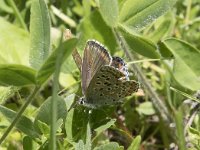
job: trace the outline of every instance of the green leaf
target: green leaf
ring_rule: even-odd
[[[120,26],[124,26],[132,30],[140,30],[151,23],[156,19],[165,13],[172,8],[173,5],[175,4],[176,0],[127,0],[123,5],[120,12],[119,17]]]
[[[197,130],[197,129],[190,127],[189,130],[190,133],[198,136],[200,140],[200,131]]]
[[[151,41],[141,36],[135,34],[131,31],[127,29],[124,29],[120,28],[121,33],[124,38],[130,49],[146,57],[148,57],[154,59],[160,58],[159,53],[157,51],[157,46]]]
[[[159,49],[158,47],[160,53],[163,58],[171,59],[173,56],[173,54],[171,52],[166,46],[163,42],[159,42],[158,45]]]
[[[107,124],[102,125],[94,130],[98,133],[95,133],[98,135],[104,131],[109,128],[113,125],[115,124],[116,120],[117,119],[111,119],[111,120],[106,123]]]
[[[48,138],[49,138],[50,128],[47,124],[39,120],[37,120],[37,125],[40,130],[40,132]]]
[[[15,65],[9,64],[7,65],[0,65],[0,85],[5,86],[21,86],[32,85],[36,83],[35,76],[36,72],[35,70],[25,66],[21,65]]]
[[[83,140],[79,140],[78,143],[75,144],[75,150],[85,150],[85,146]]]
[[[73,125],[73,121],[74,109],[72,109],[68,112],[65,124],[65,130],[67,134],[67,138],[70,140],[73,140],[73,127],[72,129]],[[75,123],[74,125],[76,125]]]
[[[199,90],[200,88],[200,58],[200,51],[189,44],[185,42],[174,38],[170,38],[163,41],[163,42],[173,55],[175,59],[174,61],[173,74],[177,82],[183,86],[191,90]]]
[[[0,9],[1,11],[5,11],[7,13],[11,13],[12,14],[13,13],[13,9],[3,0],[1,0],[0,3]]]
[[[35,119],[34,124],[38,124],[37,123],[38,120],[45,123],[45,124],[50,125],[51,123],[51,103],[52,99],[50,98],[48,98],[41,106],[39,109],[38,113]],[[67,108],[65,103],[64,100],[58,97],[57,102],[57,120],[60,119],[61,119],[65,120],[67,113]]]
[[[189,99],[193,100],[199,103],[200,103],[200,99],[199,99],[184,92],[179,90],[172,87],[170,87],[170,89],[184,96]]]
[[[141,104],[140,103],[139,107],[136,108],[136,110],[140,113],[147,115],[151,115],[155,114],[155,112],[152,102],[145,102]]]
[[[31,42],[30,47],[30,52],[29,59],[31,66],[37,69],[39,69],[48,56],[50,47],[50,20],[48,10],[44,0],[33,0],[32,2],[31,9],[30,28],[30,38]]]
[[[99,9],[102,16],[107,25],[111,27],[115,27],[117,25],[118,17],[118,1],[116,0],[101,0],[99,1],[100,7]]]
[[[37,81],[40,85],[41,84],[47,80],[53,73],[55,69],[56,58],[58,53],[64,49],[64,52],[62,56],[62,63],[64,62],[66,58],[70,55],[72,51],[75,47],[77,42],[77,39],[75,38],[71,38],[73,39],[70,39],[64,42],[54,51],[52,53],[41,67],[38,72],[37,77],[36,75]]]
[[[94,150],[121,150],[121,148],[118,143],[114,142],[109,142],[111,143],[105,144],[104,145],[94,148]]]
[[[135,137],[131,144],[128,148],[128,150],[139,150],[141,141],[141,136],[139,135]]]
[[[79,105],[77,109],[71,109],[68,113],[65,123],[65,129],[67,134],[67,138],[70,140],[75,141],[79,141],[81,139],[85,141],[87,133],[86,134],[87,129],[88,117],[88,111],[85,111],[85,108],[84,108],[80,106]]]
[[[25,136],[23,139],[23,149],[26,150],[32,150],[33,148],[33,141],[29,136]]]
[[[80,45],[80,49],[83,50],[85,46],[87,40],[89,39],[93,39],[97,40],[101,43],[105,45],[111,52],[111,53],[115,53],[114,52],[118,47],[116,40],[111,28],[107,25],[106,24],[98,11],[92,11],[90,15],[85,17],[80,25],[79,33],[80,32],[82,33],[81,36],[81,37],[79,45]]]
[[[35,129],[33,122],[28,118],[24,116],[23,115],[17,124],[16,123],[16,128],[20,130],[24,133],[32,138],[39,138],[39,134]],[[17,113],[5,107],[0,105],[0,111],[6,118],[6,120],[7,118],[9,122],[13,122],[12,121],[14,118],[16,114]]]
[[[148,35],[148,38],[152,40],[152,41],[156,43],[160,40],[163,39],[161,38],[165,36],[164,35],[168,32],[171,25],[171,20],[167,19],[169,20],[164,20],[156,30],[155,28],[155,31]]]
[[[29,63],[29,47],[30,43],[29,38],[29,33],[11,24],[0,17],[0,31],[1,35],[0,44],[0,63],[2,64],[9,63],[13,63],[27,65],[28,67]]]

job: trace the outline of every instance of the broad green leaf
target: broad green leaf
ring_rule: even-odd
[[[55,69],[56,58],[58,53],[64,49],[65,49],[63,54],[62,57],[62,63],[64,62],[66,58],[70,55],[75,46],[76,46],[77,40],[76,38],[71,38],[73,39],[70,39],[64,42],[54,51],[52,53],[41,67],[38,72],[37,76],[37,80],[39,84],[42,84],[44,82],[51,76]]]
[[[50,20],[47,7],[44,1],[45,0],[33,0],[32,2],[31,9],[30,28],[30,38],[31,42],[30,45],[30,54],[29,59],[31,66],[37,69],[39,69],[48,56],[50,47]]]
[[[85,107],[78,105],[77,104],[76,109],[71,109],[68,113],[65,123],[65,128],[67,135],[67,137],[69,140],[78,141],[81,139],[85,141],[87,133],[88,116],[89,115],[88,112]]]
[[[51,123],[51,100],[53,99],[49,98],[41,105],[41,107],[39,109],[38,113],[35,119],[34,124],[38,124],[37,123],[38,120],[45,123],[45,124],[50,125]],[[58,98],[57,101],[57,120],[59,119],[63,119],[63,121],[66,117],[67,113],[67,108],[64,100],[60,98]]]
[[[131,31],[127,29],[123,29],[121,28],[120,30],[122,34],[122,35],[124,38],[130,49],[146,57],[148,57],[154,59],[160,58],[159,53],[157,51],[157,46],[151,41],[141,36],[135,34]]]
[[[47,138],[49,138],[50,128],[47,124],[39,120],[37,120],[37,126],[39,129],[39,130],[42,134],[43,135]]]
[[[23,115],[17,124],[16,123],[16,128],[20,130],[24,133],[32,138],[39,138],[39,134],[35,129],[33,122],[28,118],[24,116]],[[0,105],[0,111],[6,118],[6,120],[7,118],[9,122],[13,122],[12,121],[16,115],[16,112],[5,107]]]
[[[11,65],[0,65],[0,85],[5,86],[23,86],[36,84],[35,76],[36,72],[35,70],[25,66],[21,65],[15,65],[9,64]]]
[[[2,10],[8,13],[13,13],[13,9],[8,5],[7,4],[5,1],[6,0],[1,0],[0,3],[0,8],[1,12]]]
[[[96,134],[98,135],[102,132],[111,127],[111,126],[115,124],[116,120],[117,119],[112,119],[105,124],[95,129],[95,130],[97,133]]]
[[[107,25],[111,27],[115,27],[117,25],[118,17],[118,1],[116,0],[100,0],[99,3],[100,7],[99,9],[102,16]]]
[[[94,39],[105,45],[109,50],[112,54],[116,50],[118,46],[114,35],[111,28],[107,25],[106,24],[98,11],[92,11],[90,15],[85,17],[80,25],[79,32],[81,32],[81,35],[80,40],[81,40],[79,44],[81,50],[84,50],[85,45],[87,40],[90,39]]]
[[[160,53],[163,58],[171,59],[173,56],[173,55],[169,49],[168,49],[164,43],[160,41],[158,44],[159,49],[158,47]]]
[[[152,40],[152,41],[156,43],[163,38],[166,33],[168,32],[171,25],[171,20],[167,19],[169,20],[164,20],[156,30],[155,28],[155,31],[148,35],[148,38]]]
[[[140,103],[139,107],[136,108],[136,110],[140,113],[147,115],[151,115],[155,114],[155,110],[152,103],[150,102],[145,102],[141,104]]]
[[[157,43],[163,39],[164,38],[168,36],[170,36],[174,29],[175,19],[175,17],[172,12],[169,12],[164,15],[160,17],[151,25],[144,30],[144,36],[147,36],[149,40],[150,39],[155,43]]]
[[[118,143],[114,142],[110,142],[110,143],[102,145],[103,146],[95,147],[94,150],[121,150],[121,148]]]
[[[132,30],[140,30],[151,23],[156,19],[165,13],[172,8],[173,5],[175,4],[176,0],[127,0],[123,5],[120,12],[119,17],[120,26],[124,26]]]
[[[128,148],[128,150],[139,150],[140,149],[141,137],[139,134],[137,137],[135,137],[131,144]]]
[[[109,119],[113,116],[112,115],[116,108],[111,106],[112,107],[106,106],[104,107],[103,107],[100,109],[96,109],[92,110],[92,113],[90,115],[90,121],[92,122],[91,127],[93,129],[98,129],[97,132],[104,128],[104,129],[113,123],[114,123],[115,120],[113,119],[114,120]]]
[[[28,67],[29,63],[28,59],[29,55],[29,44],[30,46],[29,36],[28,32],[25,31],[4,20],[4,19],[0,17],[0,32],[1,36],[0,41],[0,64],[11,63],[27,65]]]
[[[200,89],[200,58],[200,50],[197,49],[193,47],[189,44],[185,42],[174,38],[170,38],[163,41],[163,42],[173,55],[175,59],[174,61],[173,74],[177,82],[182,85],[182,86],[195,91]]]
[[[23,149],[26,150],[32,150],[33,148],[33,141],[29,136],[25,136],[23,139]]]

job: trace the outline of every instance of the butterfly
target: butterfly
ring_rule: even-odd
[[[106,105],[113,105],[122,102],[122,99],[128,96],[137,91],[139,87],[139,83],[133,80],[129,80],[127,67],[124,61],[119,57],[112,57],[104,46],[98,42],[94,40],[88,40],[85,47],[83,56],[82,65],[80,62],[80,58],[76,59],[76,52],[74,53],[75,59],[74,57],[75,63],[80,65],[82,84],[82,92],[84,96],[80,98],[79,103],[89,107],[93,107],[94,108]],[[79,60],[78,64],[76,60]]]

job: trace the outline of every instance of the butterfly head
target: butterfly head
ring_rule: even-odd
[[[129,80],[129,75],[128,68],[126,64],[122,58],[115,56],[113,58],[112,56],[112,61],[111,66],[112,66],[124,74],[126,79]]]
[[[98,107],[92,104],[87,103],[86,97],[81,97],[78,102],[78,104],[82,105],[88,108],[91,108],[96,109]]]
[[[85,97],[81,97],[78,101],[78,102],[80,105],[84,105],[86,101]]]

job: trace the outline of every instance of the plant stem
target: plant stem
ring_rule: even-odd
[[[8,2],[11,6],[12,7],[16,17],[19,21],[21,25],[24,30],[28,31],[28,30],[24,21],[21,15],[20,14],[20,13],[15,4],[13,0],[8,0]]]
[[[52,93],[51,108],[51,126],[50,145],[49,149],[54,150],[56,150],[56,133],[57,125],[56,127],[57,117],[57,103],[58,97],[59,81],[59,76],[60,70],[62,63],[63,50],[65,49],[61,48],[62,39],[61,37],[60,42],[58,54],[56,58],[55,70],[53,78],[53,89]],[[63,37],[63,36],[64,35],[60,36]]]
[[[178,108],[180,109],[174,111],[174,114],[176,126],[177,138],[178,138],[177,141],[178,145],[180,150],[186,150],[186,143],[184,134],[183,119],[183,112],[181,108]]]
[[[138,65],[133,63],[133,64],[130,65],[132,70],[136,73],[137,73],[139,81],[141,82],[144,87],[148,92],[149,96],[150,96],[155,107],[160,114],[164,121],[168,123],[172,122],[171,121],[170,115],[164,104],[155,91],[156,90],[152,88],[154,87],[149,83],[147,79],[142,72],[142,70],[137,66]],[[114,29],[114,33],[116,37],[118,42],[122,48],[125,52],[126,55],[131,61],[135,60],[133,56],[129,51],[122,36]]]
[[[191,6],[192,4],[192,0],[188,0],[187,2],[187,6],[185,20],[185,24],[188,24],[189,22],[189,18],[190,20],[189,16],[190,17]]]
[[[12,122],[5,132],[2,136],[0,140],[0,144],[2,143],[11,131],[16,124],[20,119],[23,113],[27,107],[32,101],[35,96],[39,90],[41,88],[38,86],[36,86],[34,90],[31,94],[27,99],[27,100],[23,106],[22,106]]]
[[[54,14],[64,21],[64,22],[70,26],[70,27],[75,28],[77,26],[75,21],[69,17],[67,16],[58,9],[52,5],[50,6],[52,7],[50,7]]]

